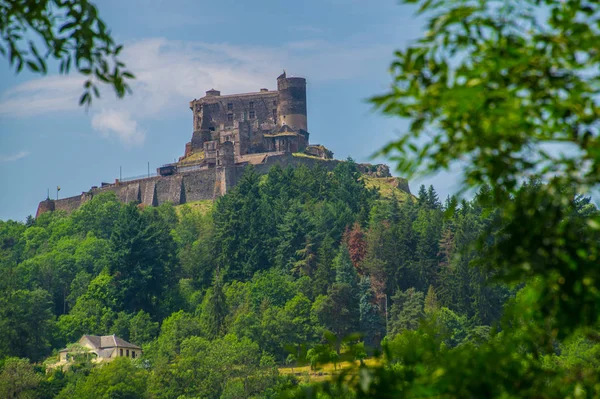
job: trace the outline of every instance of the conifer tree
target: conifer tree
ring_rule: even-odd
[[[336,276],[336,282],[339,283],[347,284],[352,288],[355,293],[357,293],[358,285],[358,276],[354,267],[352,263],[348,249],[347,245],[341,245],[337,255],[333,262],[335,270]]]
[[[395,295],[391,298],[393,305],[391,306],[389,318],[388,334],[392,337],[405,330],[416,330],[424,316],[423,308],[424,304],[424,297],[423,293],[415,290],[413,287],[405,291],[398,290]]]
[[[361,228],[360,224],[357,222],[355,222],[351,229],[347,229],[344,235],[344,241],[348,249],[351,260],[353,265],[357,271],[357,272],[362,274],[361,263],[364,258],[366,254],[366,244],[365,235]]]
[[[424,303],[424,312],[427,314],[431,314],[436,312],[439,308],[439,306],[436,293],[434,287],[430,284]]]
[[[376,298],[371,286],[370,277],[366,276],[361,278],[359,285],[360,295],[359,303],[360,321],[360,330],[364,335],[364,340],[365,346],[372,349],[378,346],[385,333],[385,322],[376,303]]]
[[[205,302],[202,311],[202,316],[203,326],[208,338],[212,340],[224,335],[225,319],[228,313],[226,298],[223,289],[221,276],[218,274],[218,269],[212,286],[207,292]]]

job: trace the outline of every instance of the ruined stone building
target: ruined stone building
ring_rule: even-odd
[[[283,167],[303,165],[312,166],[318,164],[332,170],[339,161],[333,160],[333,153],[323,146],[309,143],[306,95],[306,79],[299,77],[287,77],[285,71],[277,79],[277,91],[265,89],[252,93],[221,95],[220,91],[213,89],[206,92],[204,97],[189,102],[193,117],[193,131],[191,141],[186,144],[184,155],[176,162],[158,167],[156,176],[103,183],[75,196],[57,200],[47,199],[39,204],[37,214],[55,210],[71,211],[101,192],[113,191],[122,202],[138,202],[151,206],[156,206],[168,201],[176,205],[194,201],[213,199],[224,194],[237,183],[247,165],[253,165],[257,173],[267,173],[273,165],[278,164]],[[366,172],[370,173],[374,165],[363,165]],[[383,175],[390,176],[387,167],[374,169],[386,171]]]
[[[257,164],[262,162],[266,155],[306,152],[311,155],[326,159],[332,159],[332,153],[321,146],[310,146],[307,123],[306,79],[299,77],[287,77],[285,72],[277,78],[277,91],[262,89],[258,92],[239,94],[221,95],[220,91],[213,89],[207,91],[204,97],[190,102],[193,118],[193,134],[190,142],[186,144],[185,152],[177,166],[182,170],[188,170],[191,165],[208,168],[218,166],[222,163],[232,164]],[[233,145],[233,159],[230,159],[229,149],[227,143]]]

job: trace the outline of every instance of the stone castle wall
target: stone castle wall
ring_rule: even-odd
[[[123,203],[138,202],[150,206],[157,206],[166,202],[170,202],[176,205],[203,200],[212,200],[223,195],[238,183],[244,172],[246,165],[232,165],[229,166],[190,171],[169,176],[159,176],[125,182],[119,182],[113,185],[93,189],[80,195],[56,200],[47,200],[40,202],[36,216],[49,211],[60,210],[69,213],[75,210],[95,195],[108,191],[114,192]],[[319,165],[331,171],[341,161],[335,160],[325,160],[288,154],[280,154],[276,155],[268,155],[263,163],[254,166],[256,172],[260,174],[267,174],[273,165],[280,165],[283,169],[289,166],[296,167],[304,165],[310,168]],[[409,193],[408,181],[398,179],[399,183],[398,187]]]

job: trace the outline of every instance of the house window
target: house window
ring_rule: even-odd
[[[229,110],[233,110],[233,103],[228,103],[227,105],[227,109]]]
[[[129,350],[126,350],[126,357],[129,357]]]
[[[232,122],[233,120],[233,113],[232,115],[231,113],[227,115],[227,118],[228,122]]]
[[[120,356],[123,356],[123,349],[120,349]]]
[[[254,103],[255,102],[251,101],[249,103],[249,109],[254,109]]]
[[[132,358],[134,358],[135,360],[136,355],[135,351],[132,351]]]
[[[249,113],[249,117],[250,119],[254,119],[255,117],[255,111],[250,111]]]

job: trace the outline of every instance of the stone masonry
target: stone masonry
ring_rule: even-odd
[[[278,164],[282,167],[305,165],[310,167],[319,164],[331,171],[339,161],[332,159],[333,153],[321,145],[310,145],[307,127],[306,96],[306,79],[296,77],[287,77],[285,72],[277,78],[277,92],[263,89],[255,93],[223,95],[217,90],[211,89],[201,99],[190,101],[193,118],[193,131],[191,141],[186,144],[184,154],[178,162],[157,168],[158,176],[123,182],[118,180],[110,184],[103,183],[101,187],[94,187],[80,195],[56,200],[47,199],[39,203],[36,217],[45,212],[59,210],[71,212],[101,192],[112,191],[125,203],[136,202],[151,206],[157,206],[168,201],[176,205],[202,200],[212,200],[223,195],[237,183],[247,165],[253,165],[259,174],[266,174],[273,165]],[[392,177],[385,165],[366,165],[360,165],[366,173],[380,177]],[[403,184],[403,189],[408,192],[408,184]]]

